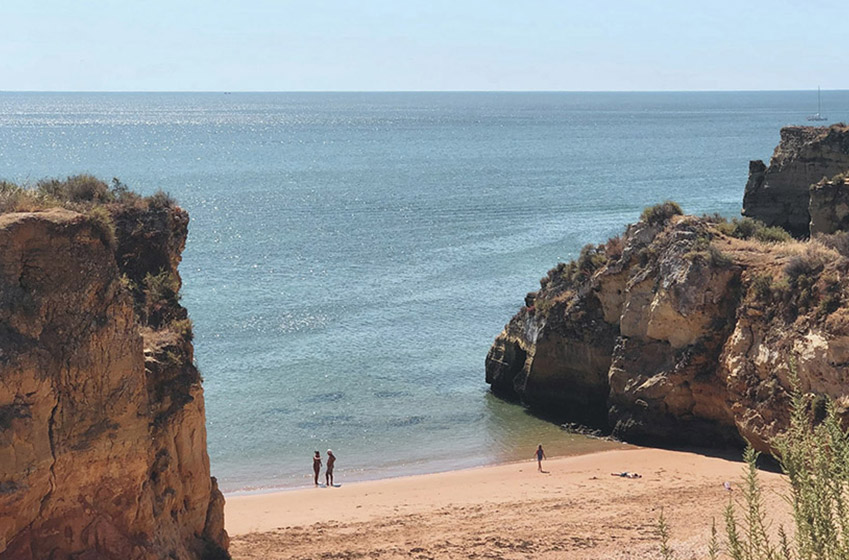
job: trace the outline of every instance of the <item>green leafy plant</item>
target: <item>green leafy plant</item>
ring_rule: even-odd
[[[193,324],[190,318],[180,319],[174,320],[170,323],[169,328],[180,336],[185,340],[189,342],[193,340]]]
[[[158,209],[172,208],[176,206],[176,201],[171,195],[160,189],[146,200],[148,200],[149,208]]]
[[[786,498],[793,515],[793,530],[790,536],[783,526],[779,526],[776,539],[772,536],[757,468],[758,453],[748,447],[744,454],[745,466],[740,503],[730,500],[725,510],[725,539],[721,546],[714,525],[709,548],[710,558],[722,558],[722,547],[725,557],[735,560],[846,560],[849,556],[849,432],[843,428],[835,403],[831,400],[802,394],[794,366],[791,361],[791,419],[787,431],[772,441],[782,472],[786,475],[789,487]],[[660,555],[666,560],[670,560],[669,529],[662,513],[658,521]]]
[[[755,276],[751,282],[749,290],[754,300],[763,302],[767,302],[772,298],[773,290],[773,276],[767,273],[763,273]]]
[[[663,225],[674,216],[684,214],[681,208],[676,202],[670,201],[665,202],[645,208],[641,214],[640,221],[645,222],[650,225]]]
[[[749,239],[753,238],[759,241],[769,243],[779,243],[793,240],[788,232],[782,228],[777,226],[766,226],[762,221],[746,217],[741,219],[735,219],[730,222],[726,221],[717,222],[716,227],[722,234],[741,239]]]
[[[175,319],[179,319],[180,283],[177,277],[168,270],[163,270],[155,275],[150,273],[146,274],[143,282],[144,306],[142,310],[144,317],[152,327],[157,328],[168,324]]]
[[[148,273],[144,279],[144,291],[147,303],[150,305],[161,303],[169,305],[175,305],[180,301],[179,287],[179,282],[169,270],[163,270],[155,275]]]
[[[104,244],[114,251],[117,245],[117,238],[115,225],[109,212],[102,206],[94,206],[87,211],[86,214],[90,220],[94,228],[99,234]]]
[[[82,174],[68,177],[64,180],[50,179],[41,180],[36,185],[36,189],[39,193],[63,202],[78,203],[92,202],[103,203],[114,201],[115,197],[107,184],[91,175]]]

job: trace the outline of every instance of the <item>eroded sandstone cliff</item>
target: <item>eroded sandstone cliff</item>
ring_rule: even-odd
[[[781,139],[773,154],[768,167],[760,160],[750,162],[749,178],[745,188],[742,214],[762,221],[768,225],[776,225],[782,227],[797,237],[807,237],[809,233],[809,188],[824,178],[828,179],[849,169],[849,127],[839,124],[825,127],[789,126],[781,129]]]
[[[845,172],[830,179],[824,179],[810,186],[809,195],[810,235],[814,236],[821,234],[830,234],[840,231],[849,231],[849,175],[849,167]]]
[[[131,205],[107,204],[115,231],[101,212],[84,213],[58,208],[34,212],[13,212],[0,215],[0,473],[0,559],[172,559],[227,558],[227,536],[223,526],[223,499],[209,471],[201,379],[193,363],[190,323],[178,301],[180,279],[176,270],[186,238],[188,216],[176,206],[135,199]]]
[[[845,233],[803,243],[747,220],[731,224],[716,218],[698,218],[667,211],[649,215],[604,245],[586,247],[577,261],[553,269],[495,341],[486,359],[487,380],[496,394],[521,401],[560,420],[585,423],[609,429],[627,441],[648,443],[714,445],[741,444],[744,437],[765,451],[769,441],[788,422],[789,363],[795,363],[803,390],[835,398],[842,407],[849,399],[849,310],[844,306],[849,289],[849,243]]]

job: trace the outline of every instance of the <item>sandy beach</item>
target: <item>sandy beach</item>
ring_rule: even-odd
[[[225,522],[232,539],[231,552],[235,560],[340,558],[435,559],[487,558],[498,559],[628,559],[659,557],[656,534],[657,520],[662,508],[671,528],[673,549],[684,559],[705,558],[712,518],[722,530],[722,512],[730,499],[740,499],[739,482],[745,465],[740,461],[697,453],[641,448],[626,449],[545,460],[543,474],[532,461],[443,473],[348,484],[343,479],[339,488],[312,488],[264,494],[227,496]],[[781,475],[762,471],[768,510],[777,524],[787,522],[787,507],[778,493],[785,487]],[[631,479],[610,475],[624,471],[640,473],[641,478]],[[731,482],[730,493],[723,485]]]

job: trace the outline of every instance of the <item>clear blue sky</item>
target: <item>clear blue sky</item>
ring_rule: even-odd
[[[0,0],[0,90],[93,91],[296,91],[469,90],[758,90],[781,89],[849,89],[849,43],[844,32],[849,18],[849,0],[718,0],[712,1],[514,0]]]

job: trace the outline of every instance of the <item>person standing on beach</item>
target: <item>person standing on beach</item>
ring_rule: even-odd
[[[319,477],[322,461],[319,451],[315,451],[313,459],[313,463],[314,477],[315,486],[319,486]]]
[[[539,472],[543,472],[542,467],[542,460],[547,457],[545,457],[545,454],[541,443],[539,445],[535,453],[535,456],[538,462],[538,470]]]
[[[333,487],[333,471],[336,458],[331,449],[327,449],[327,459],[326,472],[325,474],[327,487]]]

